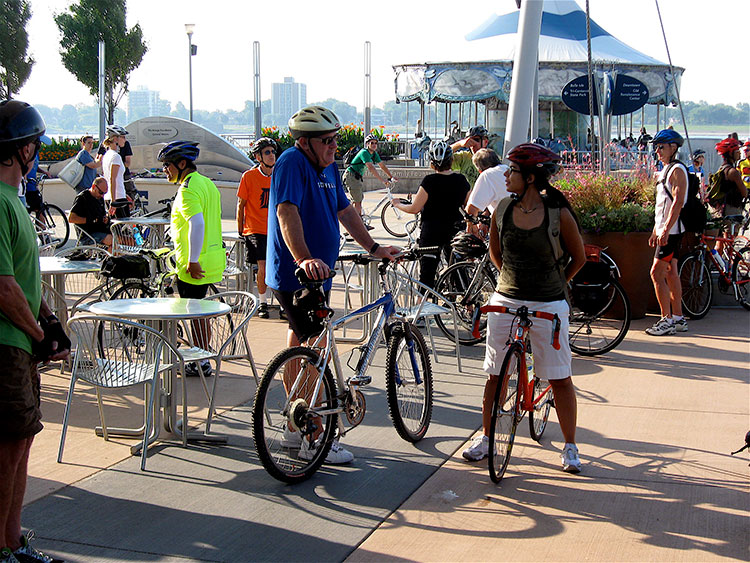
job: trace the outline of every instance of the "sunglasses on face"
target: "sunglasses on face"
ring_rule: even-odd
[[[338,143],[339,139],[339,135],[333,135],[335,136],[327,137],[317,137],[315,138],[321,142],[321,144],[328,146],[335,142],[336,143]]]
[[[521,173],[521,170],[516,168],[510,167],[509,166],[508,170],[510,174],[515,173]]]
[[[163,170],[167,170],[168,168],[172,163],[168,162],[164,162],[166,163],[163,163]]]
[[[269,155],[275,155],[275,150],[270,148],[261,151],[261,154],[264,155],[268,156]]]
[[[669,146],[664,144],[663,144],[659,144],[655,146],[655,150],[663,150]]]

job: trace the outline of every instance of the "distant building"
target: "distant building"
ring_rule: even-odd
[[[286,116],[290,116],[301,108],[307,105],[306,98],[306,85],[301,83],[295,83],[293,77],[285,77],[283,83],[272,83],[272,113],[277,115]]]
[[[128,122],[133,122],[139,119],[146,117],[165,115],[169,115],[170,111],[170,105],[168,101],[160,99],[159,92],[150,90],[143,86],[139,86],[136,90],[128,92]]]

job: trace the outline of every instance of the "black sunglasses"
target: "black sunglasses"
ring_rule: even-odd
[[[327,146],[333,143],[334,142],[338,143],[340,139],[339,135],[333,135],[335,136],[327,137],[313,137],[319,140],[322,144]]]

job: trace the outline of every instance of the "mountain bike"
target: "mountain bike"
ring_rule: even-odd
[[[62,248],[67,243],[70,233],[70,226],[65,212],[59,206],[45,202],[43,195],[44,184],[47,177],[44,173],[37,176],[37,184],[40,197],[40,208],[35,211],[29,210],[41,246],[53,245],[56,249]]]
[[[271,476],[286,483],[298,483],[311,477],[324,461],[337,434],[342,436],[362,422],[366,413],[365,397],[359,389],[373,381],[368,372],[380,339],[384,334],[387,345],[385,378],[390,417],[399,436],[408,442],[417,442],[424,437],[430,424],[433,398],[433,378],[429,352],[420,331],[397,312],[397,306],[388,278],[390,263],[364,254],[339,256],[339,260],[358,263],[379,262],[378,271],[382,295],[376,301],[332,321],[333,310],[326,305],[324,297],[309,314],[322,322],[320,335],[310,339],[312,345],[287,348],[273,358],[264,371],[254,399],[252,420],[254,441],[260,461]],[[345,380],[334,336],[335,329],[377,311],[377,317],[367,343],[353,350],[347,364],[355,374]],[[298,277],[311,294],[319,291],[323,282],[306,279],[303,272]],[[419,252],[411,251],[401,256],[399,260],[416,260]],[[312,455],[301,456],[303,440]],[[351,425],[348,430],[344,427],[343,418]]]
[[[368,228],[374,216],[376,216],[380,209],[380,218],[383,226],[388,233],[398,238],[403,238],[412,233],[416,227],[416,223],[412,222],[410,214],[404,212],[394,207],[392,203],[393,198],[392,187],[394,182],[390,181],[386,183],[384,195],[375,206],[368,211],[363,208],[363,213],[362,217],[363,221]],[[411,203],[411,194],[408,194],[407,199],[402,199],[403,203]]]
[[[750,311],[750,243],[746,237],[728,234],[724,236],[711,236],[704,233],[700,238],[695,250],[681,258],[678,267],[682,288],[682,306],[688,316],[693,319],[702,319],[708,312],[712,304],[713,288],[711,270],[718,274],[718,287],[720,292],[727,293],[731,290],[739,304]],[[724,217],[718,224],[741,226],[745,230],[750,217],[737,216]],[[709,249],[709,244],[718,242],[723,243],[721,254],[715,248]]]
[[[511,326],[509,337],[509,347],[502,364],[499,380],[493,401],[491,413],[488,463],[490,476],[493,482],[498,483],[502,478],[507,468],[510,458],[517,427],[527,411],[529,415],[529,426],[531,437],[538,442],[545,431],[550,410],[554,403],[551,386],[539,378],[535,372],[529,331],[532,325],[531,317],[552,321],[551,344],[556,349],[560,348],[559,337],[561,322],[557,314],[540,311],[531,311],[525,305],[516,309],[497,305],[486,305],[475,311],[474,330],[478,336],[480,315],[492,312],[514,315],[514,322]]]
[[[629,299],[624,289],[618,280],[620,273],[616,263],[602,248],[595,245],[585,245],[587,262],[569,284],[571,309],[569,323],[569,341],[572,352],[585,356],[592,356],[606,353],[620,344],[628,332],[631,320],[631,309]]]

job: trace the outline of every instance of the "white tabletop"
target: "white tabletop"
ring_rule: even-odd
[[[137,298],[135,299],[117,299],[99,302],[90,305],[89,309],[91,313],[118,317],[145,320],[161,320],[207,318],[217,316],[228,313],[232,307],[220,301],[211,300],[176,298]]]
[[[170,218],[162,216],[151,216],[147,217],[143,217],[136,217],[112,219],[112,224],[124,223],[128,224],[149,225],[170,225]]]
[[[48,256],[43,256],[39,258],[40,264],[40,273],[44,275],[69,274],[98,272],[101,266],[100,262],[89,260],[80,261],[70,260],[64,257]]]
[[[244,241],[244,238],[240,236],[236,230],[232,231],[223,231],[222,236],[223,240],[227,240],[236,242],[240,242]]]

